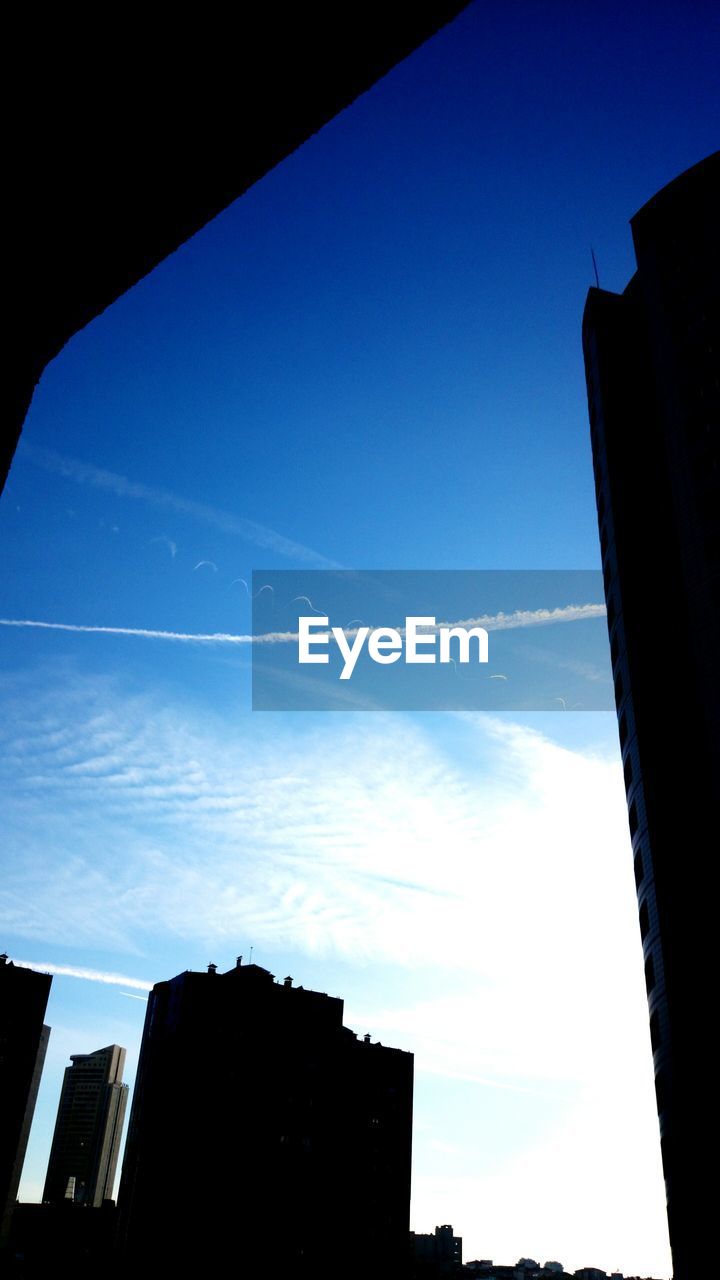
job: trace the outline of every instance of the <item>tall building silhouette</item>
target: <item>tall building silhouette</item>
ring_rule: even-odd
[[[0,960],[0,1246],[5,1245],[16,1198],[50,1032],[50,1028],[43,1023],[52,980],[51,975],[14,965],[3,953]]]
[[[111,1045],[88,1054],[71,1055],[71,1065],[65,1071],[43,1196],[44,1202],[59,1203],[66,1199],[88,1206],[99,1207],[112,1196],[129,1087],[121,1081],[127,1051],[117,1045]]]
[[[143,1274],[178,1269],[184,1274],[221,1274],[221,1267],[257,1280],[266,1275],[285,1274],[306,1280],[325,1280],[331,1276],[401,1276],[408,1250],[412,1109],[413,1056],[358,1037],[343,1025],[343,1000],[281,982],[256,964],[242,965],[227,972],[186,972],[154,987],[149,999],[119,1196],[121,1231],[127,1265]]]
[[[717,920],[707,882],[708,857],[717,840],[716,794],[720,775],[720,686],[718,656],[720,593],[720,270],[718,248],[720,221],[720,153],[716,153],[663,188],[631,220],[638,270],[621,296],[593,287],[584,312],[583,335],[600,535],[616,700],[633,851],[650,1018],[650,1029],[675,1280],[684,1280],[703,1271],[696,1257],[709,1217],[709,1193],[695,1145],[707,1126],[716,1090],[701,1083],[708,1059],[708,1020],[715,990],[713,951]]]

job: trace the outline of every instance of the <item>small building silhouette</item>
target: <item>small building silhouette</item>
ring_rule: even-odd
[[[410,1232],[411,1251],[414,1263],[414,1273],[418,1280],[430,1280],[434,1277],[443,1277],[462,1274],[462,1238],[454,1235],[452,1225],[444,1224],[436,1227],[434,1234]]]

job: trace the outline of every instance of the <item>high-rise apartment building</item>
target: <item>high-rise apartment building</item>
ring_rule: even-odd
[[[129,1086],[121,1083],[126,1051],[117,1044],[86,1054],[71,1055],[71,1064],[65,1072],[43,1196],[44,1202],[59,1203],[66,1199],[85,1206],[99,1207],[112,1196]]]
[[[43,1023],[52,980],[51,975],[14,965],[3,953],[0,957],[0,1246],[5,1245],[16,1198],[50,1032],[50,1028]]]
[[[715,1002],[714,950],[718,919],[708,879],[717,842],[717,790],[720,777],[720,292],[720,153],[716,153],[663,188],[631,220],[638,270],[622,294],[591,288],[584,313],[583,334],[601,547],[616,698],[635,870],[675,1280],[686,1280],[703,1269],[693,1261],[711,1217],[706,1172],[696,1153],[714,1111],[715,1083],[708,1083],[710,1012]]]
[[[239,961],[229,972],[186,972],[153,988],[148,1006],[119,1197],[121,1232],[127,1263],[134,1271],[210,1275],[231,1272],[256,1279],[282,1273],[298,1280],[327,1280],[331,1276],[400,1277],[408,1254],[413,1072],[413,1055],[359,1038],[343,1025],[343,1000],[274,980],[266,969]]]

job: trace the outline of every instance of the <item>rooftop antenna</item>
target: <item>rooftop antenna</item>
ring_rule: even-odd
[[[594,270],[596,285],[597,288],[600,288],[598,270],[597,263],[593,247],[591,245],[591,253]]]
[[[249,958],[249,963],[252,964],[253,947],[251,945],[250,949]]]

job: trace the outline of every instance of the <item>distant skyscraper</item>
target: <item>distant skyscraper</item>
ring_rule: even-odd
[[[413,1055],[359,1038],[343,1025],[343,1000],[293,986],[290,977],[279,984],[265,968],[238,963],[230,972],[187,972],[154,987],[149,1000],[118,1205],[128,1267],[188,1274],[287,1275],[296,1280],[326,1280],[330,1277],[400,1276],[408,1253]]]
[[[52,976],[14,965],[4,953],[0,959],[0,1245],[5,1243],[18,1188],[50,1031],[43,1023]]]
[[[712,1217],[706,1169],[697,1157],[697,1142],[714,1114],[715,1084],[702,1084],[709,1070],[708,1037],[715,1002],[717,911],[707,878],[718,839],[717,793],[720,780],[720,262],[720,153],[716,153],[657,193],[631,221],[638,269],[622,295],[591,288],[585,309],[583,334],[600,535],[617,708],[635,869],[675,1280],[700,1275],[703,1234]]]
[[[71,1067],[66,1067],[43,1196],[44,1202],[57,1203],[67,1198],[84,1205],[99,1207],[112,1196],[129,1086],[121,1082],[126,1053],[124,1048],[112,1045],[92,1053],[71,1055]]]

